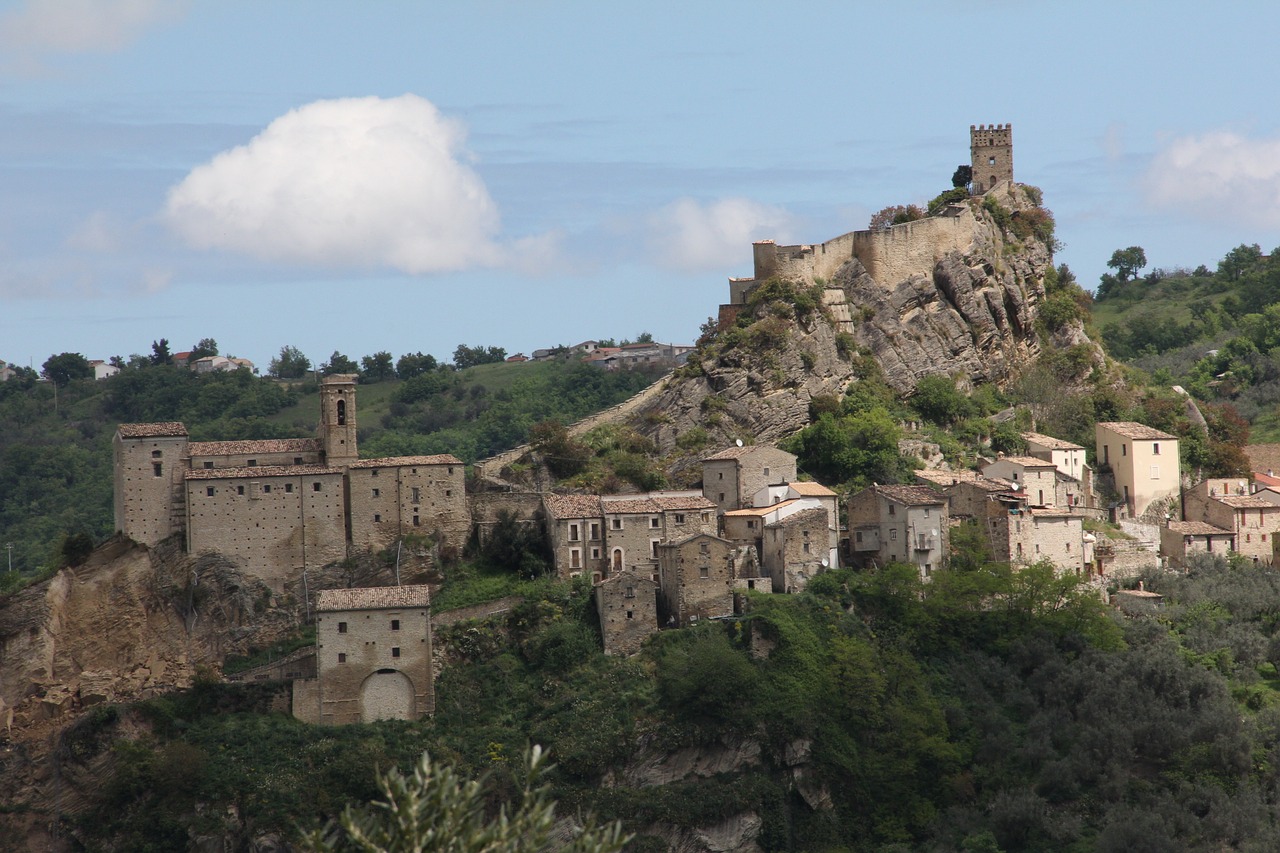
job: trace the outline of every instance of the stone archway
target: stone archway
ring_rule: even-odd
[[[381,669],[367,677],[361,686],[360,705],[361,721],[366,723],[386,719],[414,719],[414,691],[412,682],[405,673],[392,669]]]

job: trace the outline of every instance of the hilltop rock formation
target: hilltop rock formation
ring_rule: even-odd
[[[850,383],[876,372],[901,395],[909,396],[921,378],[940,373],[956,377],[964,385],[991,383],[1004,387],[1039,356],[1043,344],[1036,319],[1045,296],[1044,277],[1052,262],[1051,245],[1034,234],[1017,238],[1009,228],[1010,214],[1040,210],[1021,186],[1003,185],[986,205],[974,198],[955,220],[969,230],[957,240],[954,225],[948,233],[948,246],[934,246],[932,269],[891,282],[877,281],[857,257],[845,259],[829,280],[799,275],[780,288],[777,279],[756,284],[739,305],[723,306],[719,331],[705,338],[688,366],[678,371],[631,416],[630,424],[655,441],[662,453],[677,453],[679,436],[698,427],[708,431],[712,444],[723,445],[738,439],[772,444],[808,425],[810,400],[821,395],[842,395]],[[1092,345],[1077,321],[1055,332],[1053,346]],[[929,254],[929,247],[915,247],[916,254]]]

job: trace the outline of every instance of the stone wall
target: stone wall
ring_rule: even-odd
[[[662,596],[667,616],[674,616],[677,624],[682,627],[696,620],[719,616],[731,615],[733,611],[733,580],[730,565],[734,543],[705,533],[680,542],[659,546],[659,565]]]
[[[638,652],[644,641],[658,630],[657,597],[658,585],[647,575],[626,571],[595,585],[596,604],[601,626],[605,654],[626,656]]]
[[[465,491],[464,468],[463,464],[438,464],[396,465],[394,459],[388,459],[388,466],[365,466],[348,468],[347,479],[350,496],[350,518],[351,540],[354,546],[371,551],[379,551],[391,547],[401,536],[442,534],[442,543],[462,549],[470,534],[470,518]]]
[[[427,608],[330,611],[317,614],[317,661],[319,674],[320,722],[333,725],[373,721],[379,719],[413,719],[432,712],[434,708],[430,618]]]
[[[522,524],[531,525],[539,525],[543,516],[541,493],[534,491],[487,491],[471,493],[467,497],[472,527],[479,540],[483,543],[487,538],[489,532],[497,522],[499,515],[505,511]]]
[[[141,544],[152,546],[167,538],[181,528],[181,519],[175,524],[175,496],[180,494],[187,443],[186,437],[153,437],[122,440],[118,435],[114,440],[114,463],[115,523],[117,531]]]

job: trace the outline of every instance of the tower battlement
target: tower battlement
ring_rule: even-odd
[[[1001,182],[1013,182],[1012,133],[1012,124],[970,125],[971,147],[972,191],[974,195],[985,194]]]

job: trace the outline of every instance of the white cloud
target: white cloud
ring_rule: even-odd
[[[11,51],[17,51],[29,57],[44,52],[72,53],[117,51],[130,44],[151,26],[177,18],[185,11],[186,3],[172,0],[29,0],[19,8],[5,13],[0,18],[0,43]]]
[[[89,252],[104,253],[113,252],[119,248],[123,240],[122,228],[106,211],[95,211],[69,235],[64,244],[69,248]]]
[[[316,101],[276,119],[249,143],[224,152],[194,170],[170,192],[164,216],[171,227],[194,247],[226,249],[264,259],[301,264],[363,268],[389,267],[417,275],[502,262],[504,251],[493,242],[499,226],[498,212],[481,179],[464,162],[464,129],[460,123],[445,117],[426,99],[408,94],[390,99],[372,97]]]
[[[1280,227],[1280,139],[1251,139],[1226,131],[1175,139],[1156,155],[1144,178],[1148,200],[1156,206],[1189,211],[1205,219],[1271,228]]]
[[[793,218],[784,209],[764,205],[744,198],[727,198],[705,204],[686,198],[672,203],[649,217],[649,244],[654,261],[666,267],[693,272],[715,270],[751,262],[751,242],[763,239],[772,239],[786,243]]]

